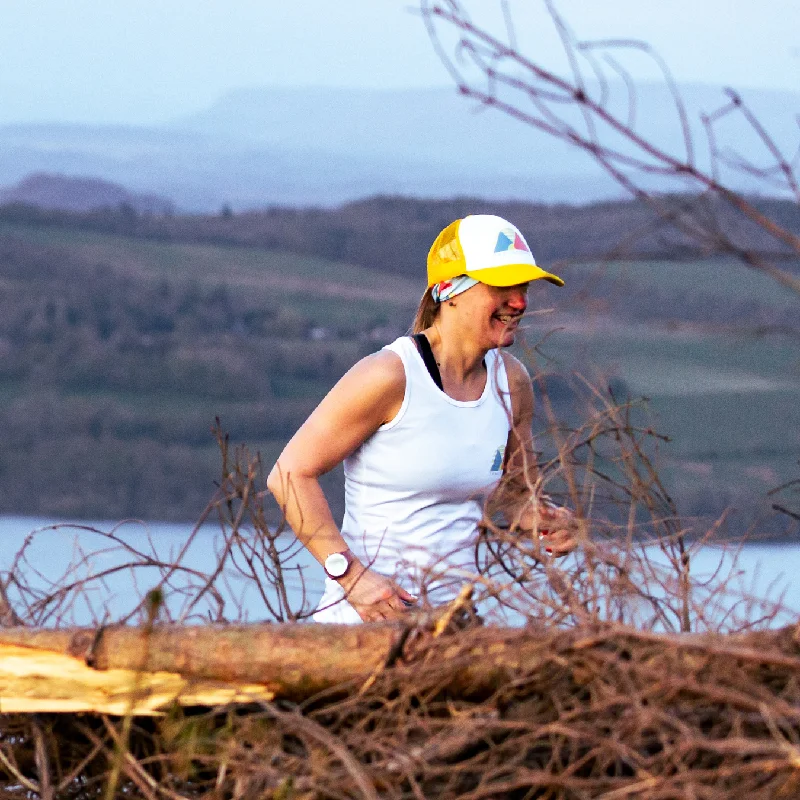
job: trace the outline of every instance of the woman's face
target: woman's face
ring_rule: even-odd
[[[464,313],[469,313],[471,326],[478,334],[481,344],[490,348],[511,346],[514,342],[516,330],[527,307],[528,282],[508,287],[495,287],[480,283],[454,299],[464,305]]]

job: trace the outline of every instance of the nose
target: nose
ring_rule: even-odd
[[[524,312],[527,307],[527,285],[523,287],[512,287],[508,296],[507,301],[508,306],[515,311]]]

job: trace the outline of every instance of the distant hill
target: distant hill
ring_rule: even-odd
[[[102,209],[116,209],[127,207],[139,213],[165,214],[174,211],[174,204],[169,200],[153,194],[134,193],[117,184],[97,178],[73,177],[58,174],[36,173],[25,178],[15,186],[5,190],[0,190],[0,204],[23,204],[47,210],[75,211],[80,212]]]
[[[447,88],[431,89],[377,90],[361,89],[253,87],[230,91],[205,111],[174,121],[174,129],[233,141],[312,152],[322,150],[335,154],[399,159],[486,176],[497,175],[497,196],[517,197],[515,185],[503,196],[500,180],[514,176],[524,178],[569,175],[595,181],[603,176],[592,160],[572,147]],[[632,103],[626,85],[608,83],[608,108],[630,122],[644,137],[680,157],[685,153],[684,137],[672,92],[663,84],[639,83]],[[787,145],[788,151],[799,142],[794,113],[800,106],[800,92],[748,89],[741,92],[744,100],[779,144]],[[720,86],[684,83],[678,87],[695,140],[698,164],[704,162],[708,149],[700,114],[709,114],[731,102]],[[719,149],[734,145],[744,157],[758,158],[757,142],[734,137],[742,132],[731,114],[725,123],[717,124]],[[548,199],[548,195],[534,184],[525,199]],[[599,97],[600,88],[589,86],[589,92]],[[607,143],[613,142],[599,129],[598,134]],[[568,200],[566,192],[552,200]],[[580,130],[579,118],[570,120]]]
[[[508,200],[579,205],[623,196],[618,186],[583,153],[494,110],[482,108],[451,89],[386,90],[259,87],[231,92],[206,110],[159,127],[52,125],[15,125],[0,128],[0,184],[11,184],[36,171],[74,176],[91,175],[129,187],[131,191],[168,197],[184,211],[215,211],[227,204],[235,211],[275,206],[329,206],[374,194],[407,195],[429,198],[476,196],[493,201]],[[623,86],[610,88],[611,106],[632,117],[638,131],[681,158],[685,152],[683,133],[672,96],[664,86],[642,85],[631,109]],[[743,97],[778,145],[791,155],[799,143],[794,113],[800,106],[799,93],[747,89]],[[762,142],[730,115],[719,123],[715,144],[732,165],[743,159],[761,167],[770,160]],[[708,142],[699,117],[717,110],[728,101],[717,86],[680,86],[695,136],[697,164],[708,161]],[[651,186],[658,191],[683,191],[686,187],[654,174]],[[729,169],[734,186],[747,190],[757,187],[757,180]]]
[[[258,211],[236,212],[226,209],[214,214],[133,214],[113,208],[86,212],[45,211],[25,206],[0,206],[0,221],[39,226],[81,229],[160,241],[233,245],[288,252],[355,264],[383,273],[418,277],[433,238],[451,221],[473,213],[497,213],[520,226],[540,263],[549,266],[565,260],[664,258],[671,260],[713,256],[708,243],[693,239],[678,225],[673,225],[664,217],[694,213],[701,217],[712,214],[726,234],[740,247],[782,260],[793,255],[759,227],[720,201],[690,196],[663,197],[661,215],[645,200],[605,202],[579,206],[491,200],[467,196],[438,200],[396,196],[374,196],[332,208],[314,207],[300,209],[277,206]],[[762,212],[796,235],[800,235],[800,207],[791,201],[750,198]]]

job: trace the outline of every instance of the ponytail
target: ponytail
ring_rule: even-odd
[[[431,326],[439,313],[440,308],[440,304],[435,301],[432,296],[432,287],[429,287],[422,296],[419,305],[412,323],[411,332],[413,334],[420,333]]]

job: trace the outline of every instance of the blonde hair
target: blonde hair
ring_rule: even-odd
[[[411,330],[412,334],[420,333],[431,326],[439,313],[440,308],[440,304],[435,301],[432,296],[432,286],[426,289],[421,299],[412,323]]]

